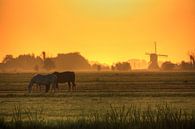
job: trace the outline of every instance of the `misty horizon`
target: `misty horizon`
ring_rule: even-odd
[[[78,71],[82,70],[87,71],[121,71],[142,70],[161,70],[159,69],[166,70],[194,70],[194,64],[193,60],[194,60],[194,55],[192,55],[193,59],[188,61],[187,62],[183,61],[177,64],[170,61],[160,61],[156,60],[152,61],[147,61],[143,59],[135,59],[121,60],[117,62],[114,62],[110,65],[96,61],[91,61],[84,56],[79,53],[80,52],[63,53],[59,53],[55,56],[48,56],[46,52],[41,52],[43,53],[38,56],[34,54],[23,54],[16,57],[12,55],[6,55],[3,60],[0,64],[0,70],[6,72],[10,72],[10,71],[14,72],[27,71],[50,71],[57,70],[61,71],[68,70],[74,70]]]
[[[149,56],[147,56],[144,52],[143,55],[144,56],[148,59],[140,58],[135,58],[131,55],[130,57],[125,60],[122,59],[116,60],[110,63],[103,62],[99,60],[95,60],[87,58],[87,56],[86,56],[80,52],[76,51],[71,51],[73,52],[60,52],[56,54],[49,53],[45,52],[47,53],[47,58],[52,58],[58,56],[60,54],[78,53],[83,56],[88,60],[90,64],[94,64],[94,63],[98,64],[102,64],[110,66],[115,63],[118,62],[124,61],[135,60],[135,61],[137,60],[149,62]],[[8,53],[3,56],[1,57],[4,57],[0,60],[1,64],[6,55],[11,55],[15,58],[19,57],[21,55],[32,55],[36,57],[42,57],[42,53],[40,51],[40,54],[36,54],[32,52],[30,53],[23,53],[16,55],[14,55],[10,53]],[[181,61],[189,62],[190,60],[189,55],[186,54],[186,57],[187,55],[188,59],[182,59],[178,61],[172,61],[171,59],[167,58],[160,58],[159,61],[161,63],[167,61],[169,61],[177,64],[181,63]]]

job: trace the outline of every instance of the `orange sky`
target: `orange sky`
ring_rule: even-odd
[[[44,49],[50,56],[54,56],[58,53],[79,52],[90,60],[110,64],[117,61],[125,61],[131,58],[145,59],[149,61],[149,57],[145,55],[145,52],[153,51],[153,42],[157,40],[158,46],[158,52],[162,54],[168,54],[169,58],[160,58],[163,60],[171,60],[175,62],[182,60],[188,60],[187,54],[189,50],[195,50],[195,0],[0,0],[0,61],[7,54],[12,54],[15,56],[26,53],[34,53],[38,56]]]

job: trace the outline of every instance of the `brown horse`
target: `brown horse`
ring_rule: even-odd
[[[56,72],[52,73],[57,76],[57,83],[56,87],[58,87],[58,83],[66,83],[67,82],[69,87],[69,91],[75,90],[76,91],[75,77],[75,73],[73,72],[68,71],[64,72],[60,72],[62,73]]]

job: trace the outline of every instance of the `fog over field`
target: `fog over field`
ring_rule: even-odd
[[[11,117],[13,109],[15,105],[19,105],[22,107],[43,107],[46,113],[46,119],[58,119],[62,117],[78,117],[81,115],[87,115],[94,111],[101,111],[110,107],[110,105],[120,106],[124,105],[128,107],[133,104],[144,107],[148,104],[154,105],[157,104],[161,104],[166,102],[174,105],[177,107],[183,108],[190,112],[195,109],[195,103],[193,103],[195,100],[195,78],[194,80],[195,73],[191,72],[129,72],[95,72],[91,73],[87,72],[77,72],[76,75],[77,92],[68,92],[68,84],[59,84],[59,90],[54,93],[44,93],[44,86],[41,92],[34,87],[34,88],[31,94],[27,94],[27,87],[31,78],[35,74],[0,74],[0,101],[1,105],[0,110],[0,114],[6,117]]]

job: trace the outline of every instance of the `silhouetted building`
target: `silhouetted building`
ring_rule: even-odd
[[[167,61],[168,62],[164,62],[161,67],[162,70],[175,70],[177,66],[177,65],[171,62]]]

